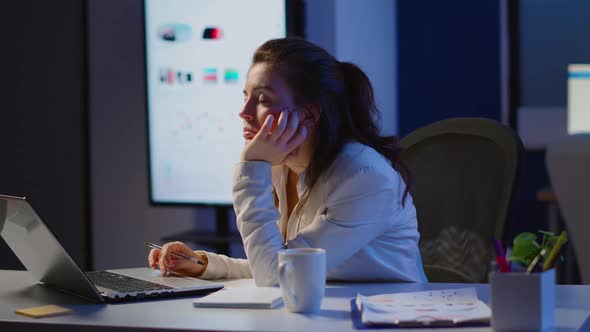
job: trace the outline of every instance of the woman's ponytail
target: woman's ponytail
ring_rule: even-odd
[[[402,199],[402,205],[404,202],[408,192],[411,188],[412,180],[409,169],[403,162],[401,158],[402,149],[399,145],[397,138],[394,136],[381,136],[378,124],[380,121],[380,114],[376,106],[374,98],[374,93],[371,82],[364,72],[357,66],[349,62],[340,62],[340,66],[342,71],[345,82],[347,99],[348,103],[344,107],[345,115],[344,113],[343,129],[346,133],[345,134],[353,139],[370,146],[383,155],[391,162],[392,167],[399,172],[406,185],[406,189]]]

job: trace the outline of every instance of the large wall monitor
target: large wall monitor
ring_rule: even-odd
[[[150,196],[153,203],[222,205],[231,204],[231,186],[233,170],[244,144],[242,136],[242,122],[238,115],[242,105],[244,83],[254,50],[268,39],[287,36],[288,4],[283,0],[177,0],[171,1],[145,0],[146,67],[150,177]]]

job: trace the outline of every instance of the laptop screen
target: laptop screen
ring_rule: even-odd
[[[5,241],[29,272],[38,280],[55,288],[87,298],[96,302],[102,302],[102,298],[78,266],[50,230],[35,212],[25,198],[0,195],[0,235]]]

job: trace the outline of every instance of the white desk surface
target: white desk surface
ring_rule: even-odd
[[[16,330],[95,331],[106,330],[139,331],[143,330],[200,331],[355,331],[351,318],[351,300],[359,292],[365,295],[373,295],[383,293],[403,292],[450,288],[476,287],[479,298],[489,304],[489,286],[485,284],[436,284],[350,283],[328,283],[320,314],[308,315],[290,313],[282,306],[276,309],[229,309],[193,308],[191,298],[156,300],[110,305],[90,304],[79,298],[38,285],[26,271],[0,270],[0,331]],[[590,314],[590,285],[558,285],[556,291],[556,326],[554,331],[577,331]],[[74,314],[64,316],[36,319],[14,314],[16,309],[43,305],[56,304],[74,308]],[[239,287],[253,287],[254,283],[252,279],[241,279],[224,282],[226,286]],[[491,327],[468,327],[459,329],[461,332],[482,331],[492,331]],[[428,329],[407,329],[407,331],[420,331]],[[402,329],[389,329],[392,331],[405,331]],[[381,331],[390,331],[387,329],[377,329]],[[447,330],[438,328],[434,331]]]

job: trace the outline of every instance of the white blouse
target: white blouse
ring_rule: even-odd
[[[272,166],[266,162],[254,161],[242,162],[236,165],[233,186],[234,205],[237,223],[248,259],[238,259],[207,252],[208,266],[201,278],[207,279],[226,278],[254,278],[257,286],[270,286],[278,284],[278,251],[285,248],[322,248],[326,250],[327,260],[327,279],[332,280],[419,282],[426,282],[418,246],[419,237],[415,208],[409,193],[403,205],[402,201],[405,185],[401,177],[383,156],[370,147],[357,143],[348,143],[329,168],[317,181],[306,200],[296,206],[287,221],[286,184],[288,171],[285,166]],[[297,189],[300,199],[305,190],[304,172],[299,178]],[[274,189],[278,198],[278,210],[275,204]]]

